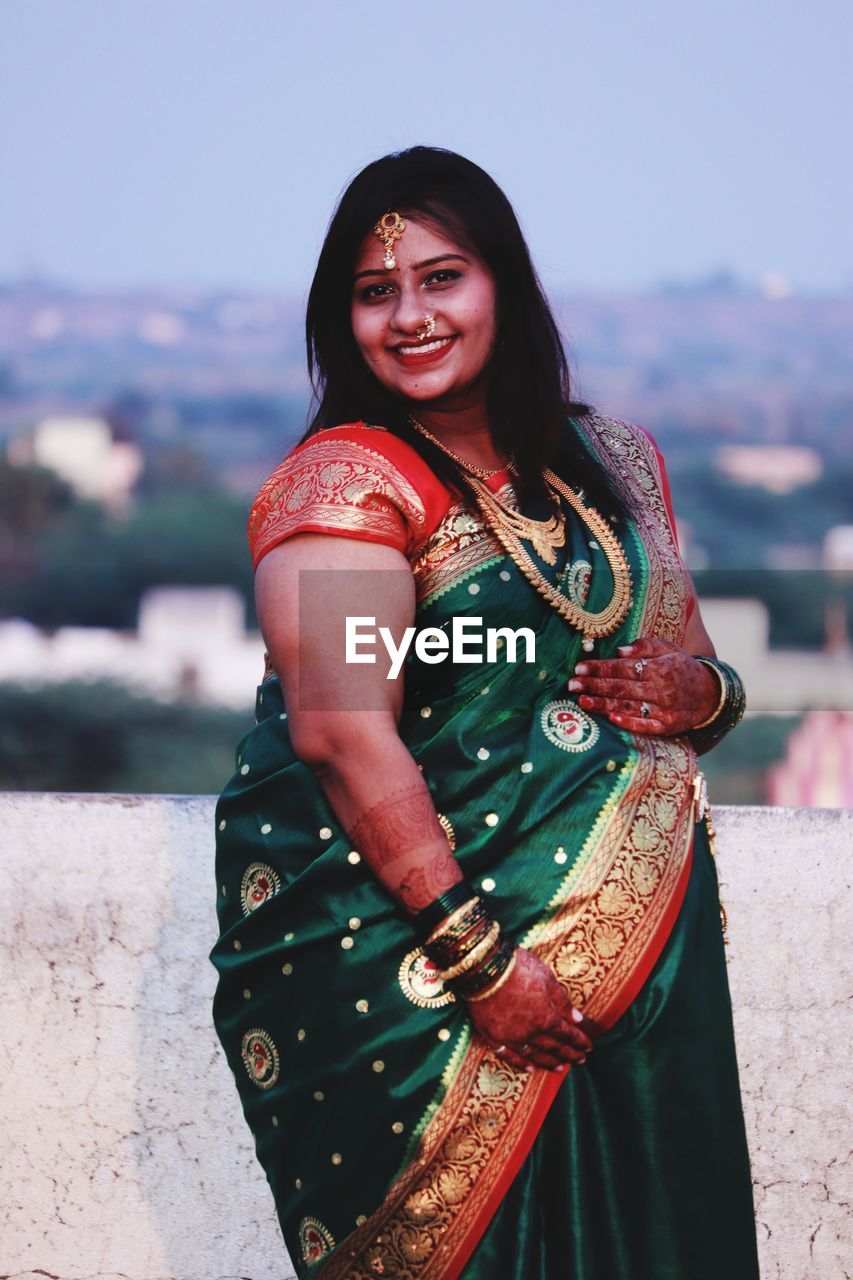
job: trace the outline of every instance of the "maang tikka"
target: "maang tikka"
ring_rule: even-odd
[[[406,229],[406,224],[397,212],[388,210],[379,220],[373,228],[373,232],[385,245],[384,266],[386,270],[393,270],[396,266],[396,260],[393,250],[394,245]]]

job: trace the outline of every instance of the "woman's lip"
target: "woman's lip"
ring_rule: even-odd
[[[420,367],[440,360],[452,349],[457,335],[448,335],[451,339],[440,347],[431,351],[422,353],[418,352],[404,353],[395,348],[389,348],[392,355],[404,365]]]

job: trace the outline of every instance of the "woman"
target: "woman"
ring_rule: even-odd
[[[212,957],[220,973],[214,1016],[276,1204],[286,1244],[300,1276],[618,1280],[757,1276],[752,1205],[713,863],[698,797],[696,754],[733,725],[743,708],[737,677],[714,657],[678,550],[662,461],[645,433],[571,403],[564,353],[510,204],[485,172],[451,152],[419,147],[372,163],[349,185],[329,227],[307,306],[308,351],[320,403],[309,433],[262,488],[249,519],[259,614],[271,661],[258,695],[258,725],[246,735],[217,811],[219,940]],[[482,663],[451,647],[448,633],[476,634],[479,620],[494,633]],[[404,640],[420,633],[399,675]]]

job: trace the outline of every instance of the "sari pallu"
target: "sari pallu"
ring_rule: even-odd
[[[547,1072],[515,1073],[473,1035],[464,1008],[444,989],[422,954],[411,924],[353,849],[314,778],[292,753],[280,685],[274,674],[258,690],[258,723],[238,748],[237,771],[220,799],[217,814],[218,910],[222,934],[211,956],[220,974],[213,1015],[272,1191],[287,1247],[301,1276],[450,1280],[460,1275],[526,1158],[565,1077]],[[485,626],[530,627],[536,637],[536,663],[408,665],[401,736],[418,762],[466,876],[483,894],[507,934],[546,960],[596,1035],[606,1031],[628,1010],[658,960],[678,916],[691,870],[696,760],[686,741],[633,736],[581,711],[565,684],[580,654],[580,638],[534,591],[474,514],[455,503],[412,450],[386,433],[361,426],[323,433],[298,450],[262,491],[250,527],[256,553],[298,529],[324,528],[406,547],[417,585],[419,626],[445,626],[457,616],[481,617]],[[652,445],[638,429],[594,418],[583,425],[589,445],[614,472],[631,515],[617,526],[634,582],[634,606],[622,627],[595,647],[604,658],[641,633],[680,641],[690,601],[666,506],[665,486]],[[551,575],[592,612],[604,607],[613,586],[602,552],[580,520],[568,518],[566,544]]]

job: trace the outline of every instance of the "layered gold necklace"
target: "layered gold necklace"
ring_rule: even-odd
[[[583,635],[582,647],[587,653],[593,650],[595,641],[615,631],[627,617],[632,605],[632,586],[630,569],[624,552],[609,523],[595,508],[587,506],[578,494],[549,469],[543,470],[543,479],[556,507],[555,513],[546,520],[530,519],[499,499],[484,481],[505,468],[488,470],[471,463],[450,450],[413,416],[410,421],[415,429],[464,469],[484,522],[519,569],[542,597],[571,625]],[[537,555],[550,566],[556,562],[556,549],[565,544],[565,518],[560,504],[562,498],[592,533],[605,556],[613,578],[614,588],[612,598],[603,610],[593,613],[570,599],[544,576],[522,544],[522,539],[530,542]],[[507,468],[514,471],[512,459]]]

